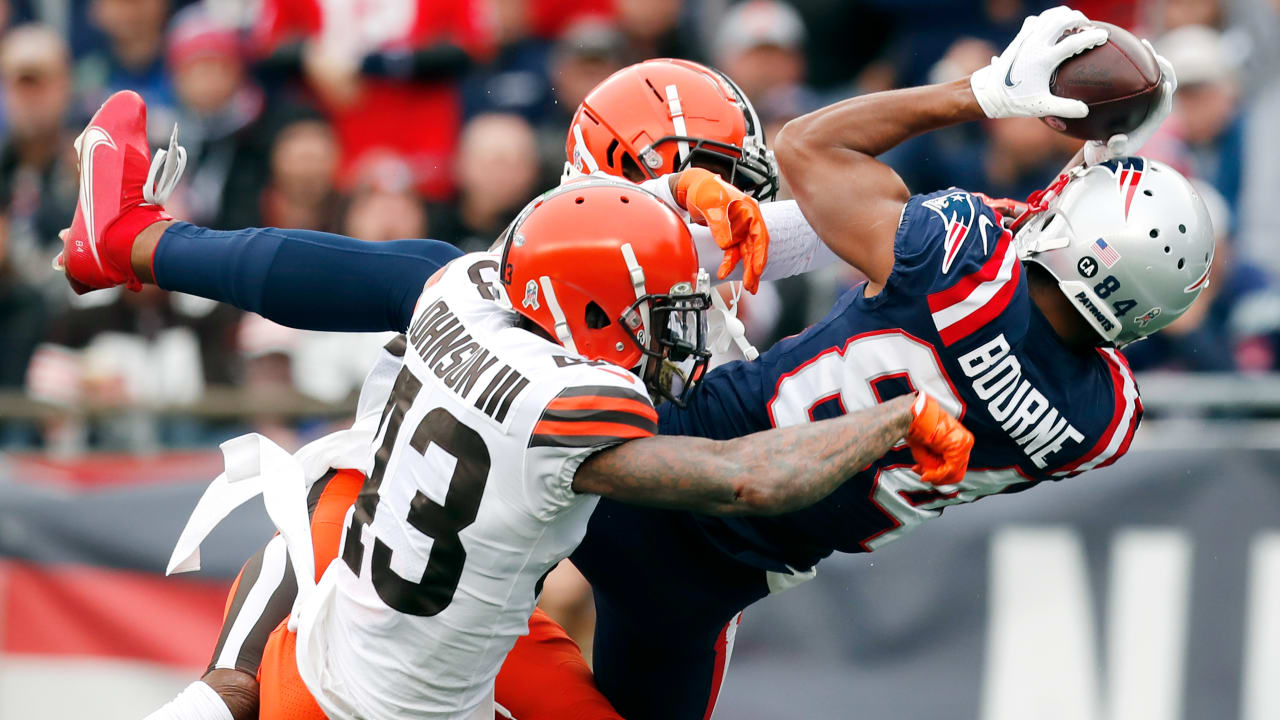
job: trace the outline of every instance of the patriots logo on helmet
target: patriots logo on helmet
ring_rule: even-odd
[[[1116,176],[1118,187],[1124,199],[1124,214],[1126,221],[1134,197],[1145,170],[1146,161],[1139,157],[1123,157],[1111,159],[1101,164],[1106,167]]]
[[[944,251],[942,270],[944,274],[948,272],[975,221],[977,215],[970,194],[966,192],[958,191],[924,201],[922,204],[938,214],[945,226]]]

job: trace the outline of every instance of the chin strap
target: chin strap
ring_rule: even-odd
[[[665,88],[668,103],[669,115],[672,122],[675,135],[682,138],[687,136],[687,129],[677,86],[669,83]],[[688,142],[680,139],[677,143],[678,153],[678,161],[675,167],[680,167],[686,160],[690,151]]]
[[[554,328],[558,340],[569,352],[577,354],[578,350],[568,325],[566,317],[555,293],[550,276],[543,275],[538,279],[543,292],[544,300],[555,322]]]
[[[636,298],[638,301],[646,295],[645,275],[630,243],[621,245],[620,250],[626,263]],[[650,316],[648,303],[643,302],[638,305],[637,309],[641,319],[641,334],[639,338],[642,349],[652,343],[650,324]],[[636,369],[640,377],[644,377],[650,357],[647,352],[642,352],[641,357]]]
[[[599,171],[599,167],[595,159],[588,150],[579,124],[575,123],[572,128],[572,133],[574,140],[574,144],[573,157],[576,163],[571,166],[577,174],[591,174]],[[579,169],[576,165],[577,161],[581,161],[584,169]],[[566,176],[570,176],[567,169],[566,170]]]
[[[159,206],[163,206],[175,188],[185,169],[187,160],[187,153],[185,148],[177,144],[178,127],[175,123],[171,135],[168,148],[157,150],[152,160],[148,175],[143,187],[143,196],[146,203]]]
[[[1026,207],[1010,225],[1009,230],[1015,234],[1034,216],[1046,210],[1051,202],[1062,190],[1072,177],[1072,172],[1063,172],[1048,187],[1034,192],[1027,198]]]

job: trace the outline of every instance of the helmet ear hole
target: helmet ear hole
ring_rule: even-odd
[[[623,177],[632,182],[639,183],[648,179],[645,173],[641,168],[637,161],[632,157],[630,153],[624,153],[621,157],[620,164]]]
[[[589,329],[595,330],[602,329],[610,325],[611,321],[607,314],[600,305],[593,301],[587,305],[585,312],[585,323]]]

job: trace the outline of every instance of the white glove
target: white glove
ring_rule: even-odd
[[[1057,116],[1067,118],[1080,118],[1088,115],[1088,106],[1084,102],[1052,95],[1049,85],[1054,72],[1063,61],[1085,50],[1106,43],[1109,32],[1103,28],[1089,26],[1089,20],[1080,12],[1060,6],[1026,19],[1020,32],[1000,56],[993,58],[990,65],[973,73],[969,80],[974,94],[987,117],[993,118]],[[1081,31],[1063,37],[1064,33],[1075,28]]]
[[[1149,114],[1138,127],[1128,134],[1121,133],[1113,135],[1105,141],[1093,140],[1086,142],[1083,149],[1085,165],[1091,166],[1116,158],[1135,154],[1155,133],[1164,120],[1171,113],[1173,97],[1177,87],[1177,81],[1173,66],[1167,59],[1155,52],[1149,41],[1142,39],[1143,43],[1153,54],[1161,70],[1163,80],[1159,95]]]

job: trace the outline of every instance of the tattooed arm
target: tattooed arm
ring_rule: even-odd
[[[577,471],[573,483],[574,491],[599,494],[624,502],[692,510],[709,514],[778,514],[802,508],[818,501],[907,436],[913,421],[913,394],[836,418],[785,428],[769,430],[726,441],[678,436],[657,436],[630,441],[592,455]]]

